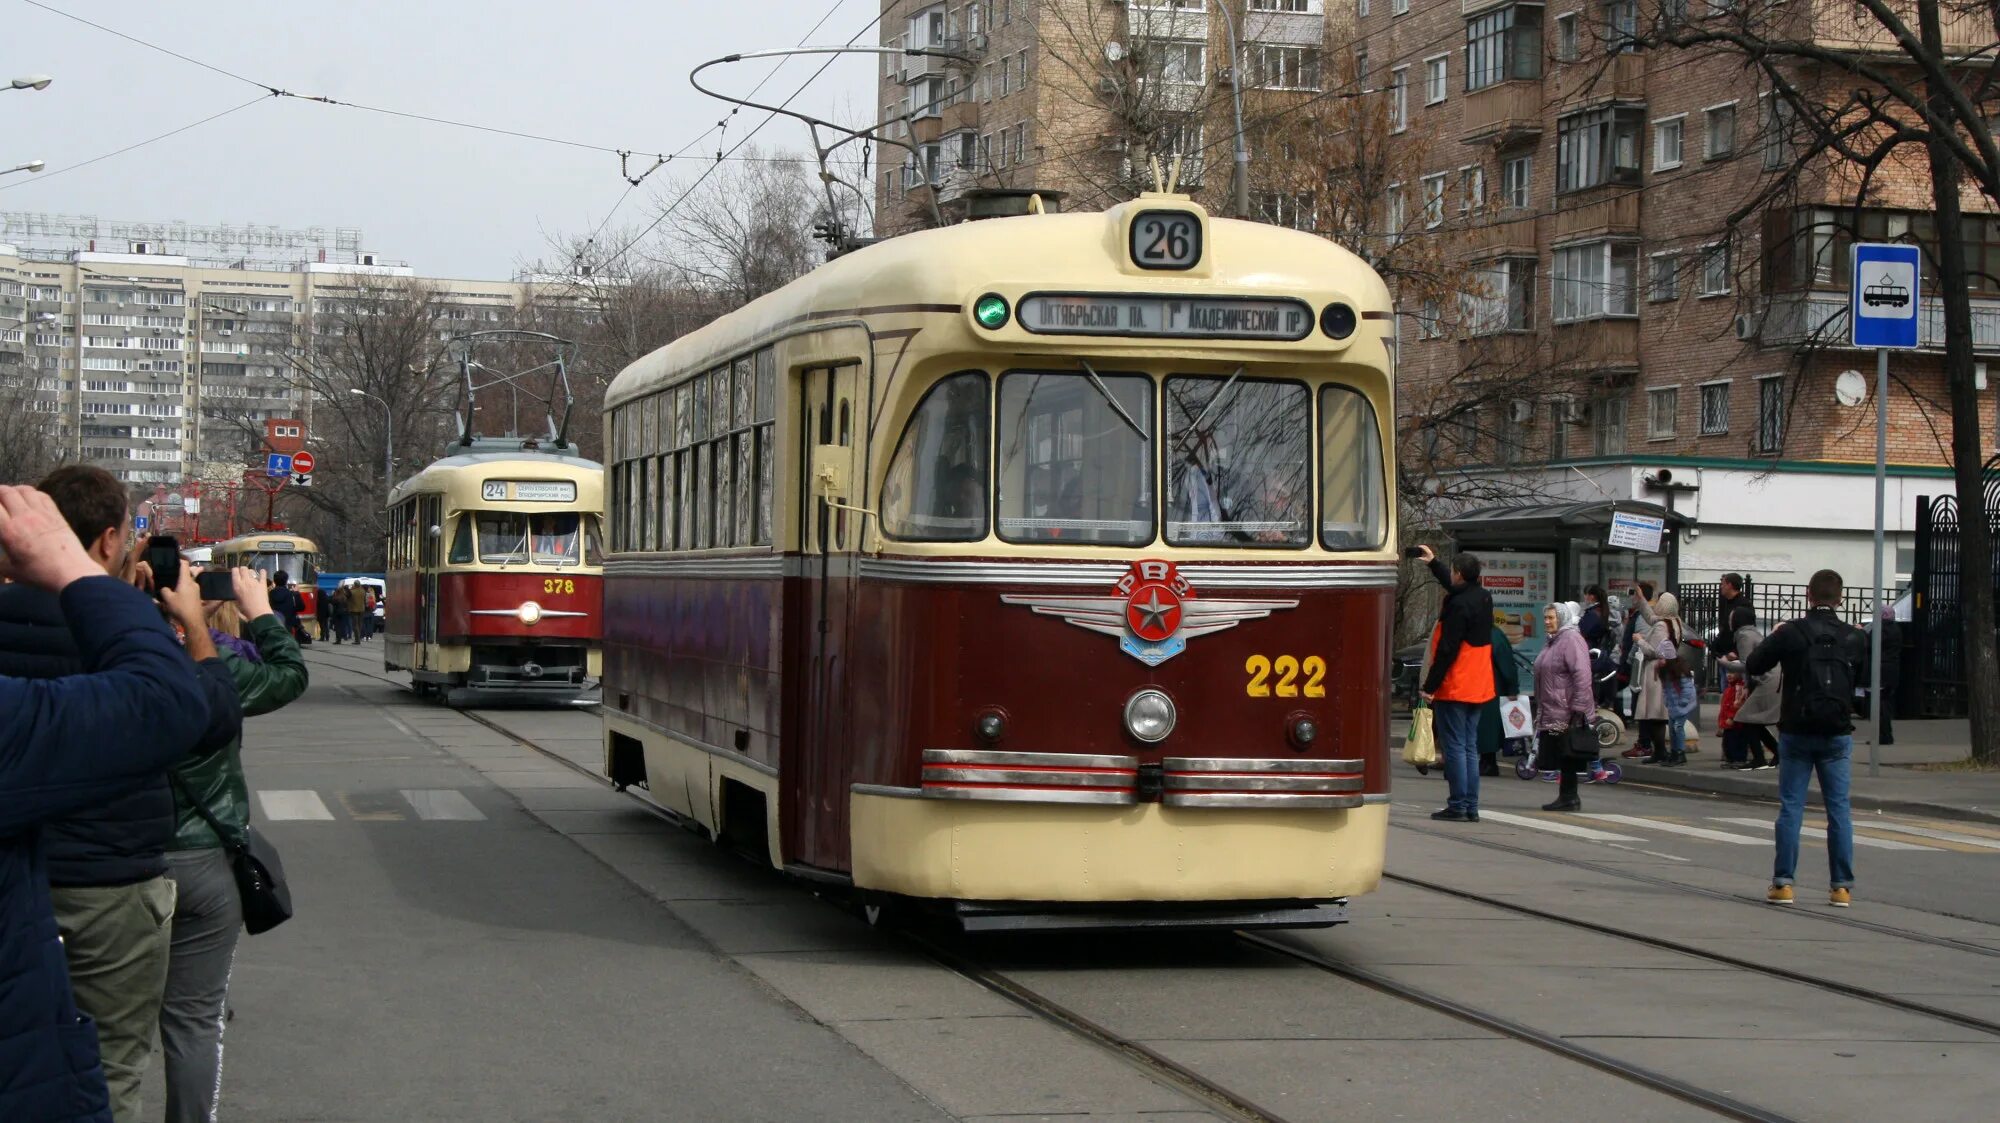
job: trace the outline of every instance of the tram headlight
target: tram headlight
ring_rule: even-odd
[[[1334,302],[1324,308],[1320,317],[1320,325],[1325,335],[1336,340],[1346,339],[1354,333],[1358,325],[1358,318],[1352,306],[1341,302]]]
[[[516,614],[522,624],[531,626],[539,622],[542,617],[542,608],[538,603],[531,601],[526,601],[518,608]]]
[[[994,293],[983,294],[974,304],[974,319],[983,327],[989,330],[996,330],[1006,325],[1010,314],[1010,309],[1006,298]]]
[[[1161,691],[1149,688],[1139,691],[1130,697],[1124,708],[1124,718],[1127,731],[1137,739],[1148,744],[1160,742],[1172,732],[1177,718],[1176,709],[1171,699]]]

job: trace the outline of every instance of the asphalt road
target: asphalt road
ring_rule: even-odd
[[[952,972],[808,889],[715,850],[576,771],[598,761],[595,715],[580,711],[487,713],[544,753],[385,683],[366,649],[313,650],[314,688],[291,709],[251,722],[245,754],[263,825],[282,849],[299,898],[299,918],[239,952],[224,1088],[225,1119],[576,1120],[1212,1119],[1215,1105]],[[1770,865],[1769,806],[1626,786],[1584,788],[1584,816],[1541,813],[1553,785],[1487,779],[1484,823],[1458,827],[1428,821],[1444,785],[1399,772],[1389,870],[1408,879],[1354,904],[1355,924],[1282,939],[1377,980],[1361,983],[1226,937],[1101,936],[965,941],[957,949],[1035,992],[1284,1119],[1673,1120],[1718,1118],[1710,1110],[1492,1028],[1512,1024],[1786,1119],[1985,1118],[2000,1090],[2000,1034],[1684,953],[1677,946],[1744,957],[1967,1017],[2000,1023],[1999,831],[1897,816],[1871,821],[1860,853],[1857,907],[1841,914],[1823,905],[1824,856],[1808,841],[1798,904],[1789,913],[1759,903]],[[1506,910],[1507,902],[1653,938],[1664,948]],[[1450,998],[1495,1021],[1477,1022],[1413,1002],[1407,987]]]

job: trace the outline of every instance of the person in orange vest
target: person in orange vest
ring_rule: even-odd
[[[1492,600],[1480,581],[1481,563],[1475,555],[1463,552],[1454,556],[1448,568],[1429,546],[1418,546],[1418,556],[1447,591],[1432,633],[1430,667],[1419,693],[1432,707],[1448,788],[1448,805],[1432,814],[1433,820],[1477,823],[1479,787],[1479,732],[1481,708],[1497,696],[1491,637],[1494,631]]]

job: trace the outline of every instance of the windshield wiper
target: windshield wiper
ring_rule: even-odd
[[[1246,368],[1241,363],[1204,407],[1202,411],[1187,425],[1186,430],[1192,434],[1199,434],[1203,423],[1216,406],[1229,396]]]
[[[1144,441],[1149,440],[1148,435],[1115,398],[1099,376],[1085,359],[1078,358],[1079,362],[1094,388],[1115,413]]]

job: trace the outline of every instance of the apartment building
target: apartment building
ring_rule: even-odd
[[[337,314],[362,285],[415,276],[413,268],[359,252],[346,262],[309,261],[286,265],[215,264],[171,251],[170,245],[135,239],[114,252],[93,248],[57,251],[0,244],[0,385],[21,408],[42,415],[69,456],[104,467],[132,483],[177,483],[208,462],[241,463],[266,419],[311,417],[313,406],[298,370],[314,336],[316,319]],[[508,324],[532,282],[428,279],[445,308],[442,333]]]
[[[1153,161],[1178,172],[1177,187],[1226,210],[1230,190],[1233,99],[1241,94],[1269,105],[1312,98],[1335,79],[1325,60],[1342,22],[1328,17],[1324,0],[1175,0],[882,0],[880,102],[883,127],[875,185],[877,234],[887,237],[931,224],[934,204],[946,222],[965,217],[968,193],[984,189],[1030,189],[1059,194],[1070,209],[1098,209],[1153,187]],[[1259,210],[1279,221],[1284,203],[1260,195]],[[902,48],[934,52],[911,57]]]
[[[1638,498],[1675,507],[1697,520],[1679,549],[1682,579],[1707,580],[1732,569],[1790,582],[1826,565],[1859,579],[1872,568],[1874,400],[1854,398],[1855,370],[1873,386],[1873,355],[1844,348],[1848,243],[1909,238],[1935,243],[1926,184],[1887,171],[1855,223],[1853,179],[1834,171],[1770,202],[1743,224],[1725,221],[1794,159],[1795,132],[1741,57],[1635,48],[1633,37],[1661,17],[1662,6],[1622,0],[1344,0],[1353,5],[1363,85],[1388,97],[1390,119],[1428,161],[1390,189],[1384,209],[1392,236],[1442,238],[1472,279],[1461,300],[1400,309],[1400,349],[1405,408],[1406,446],[1439,472],[1515,476],[1526,493],[1558,499]],[[1942,315],[1935,302],[1925,308],[1922,352],[1895,356],[1890,409],[1889,525],[1899,547],[1892,569],[1907,575],[1917,495],[1948,493],[1949,412],[1941,373]],[[1886,43],[1854,37],[1852,20],[1831,19],[1838,4],[1795,4],[1805,34],[1897,64]],[[1977,281],[1975,347],[1982,356],[2000,350],[2000,269]],[[2000,216],[1970,214],[1962,235],[1977,264],[2000,252]],[[1994,400],[1983,404],[1984,431],[1994,433]],[[1670,0],[1670,18],[1702,0]],[[1481,384],[1516,388],[1497,401]]]

